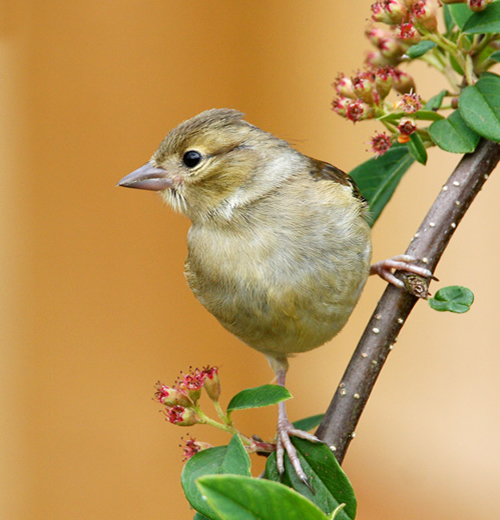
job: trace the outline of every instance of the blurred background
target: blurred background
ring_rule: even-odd
[[[374,123],[354,125],[331,113],[332,83],[340,70],[349,75],[361,67],[368,44],[363,36],[372,0],[288,2],[271,1],[95,0],[84,2],[4,0],[0,7],[0,154],[1,328],[0,518],[16,520],[192,519],[179,484],[183,452],[178,446],[187,430],[166,423],[151,399],[157,379],[171,385],[181,370],[208,364],[221,366],[224,402],[244,388],[271,382],[273,375],[264,357],[241,344],[221,327],[192,296],[183,277],[188,221],[165,207],[153,193],[115,188],[116,181],[148,160],[169,128],[207,108],[228,106],[245,112],[249,121],[294,143],[301,152],[333,163],[347,171],[369,158],[367,140],[378,126]],[[500,516],[499,369],[500,363],[497,277],[500,180],[494,173],[461,225],[437,270],[440,286],[462,284],[473,289],[477,301],[467,315],[439,314],[420,302],[406,325],[367,406],[344,465],[360,500],[358,520],[494,518]],[[288,405],[292,420],[324,411],[385,284],[372,279],[346,329],[327,346],[292,360],[288,386],[296,398]],[[426,211],[459,157],[432,149],[427,167],[413,166],[373,231],[375,261],[403,252]],[[234,415],[242,430],[269,438],[275,433],[275,408]],[[440,82],[424,67],[412,68],[421,95],[437,93]],[[212,444],[227,443],[228,437],[200,426],[191,434]]]

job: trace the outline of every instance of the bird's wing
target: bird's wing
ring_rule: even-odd
[[[353,195],[361,201],[366,203],[366,199],[362,195],[354,180],[346,173],[340,169],[326,162],[310,158],[311,164],[311,168],[309,172],[312,179],[316,181],[325,180],[333,181],[342,185],[351,186]]]

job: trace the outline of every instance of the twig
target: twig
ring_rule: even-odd
[[[315,434],[329,445],[335,447],[336,458],[342,463],[360,417],[384,363],[403,325],[418,299],[416,296],[390,285],[386,289],[375,310],[361,338],[323,420]],[[437,265],[455,230],[475,197],[500,159],[500,144],[482,139],[474,152],[464,156],[440,192],[405,253],[423,260],[422,264],[433,271]]]

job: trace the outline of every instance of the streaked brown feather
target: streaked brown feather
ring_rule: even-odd
[[[349,186],[352,188],[353,195],[361,201],[366,203],[366,199],[362,195],[354,180],[346,173],[340,169],[326,162],[312,158],[309,158],[313,166],[309,172],[314,181],[327,180],[336,182],[342,185]]]

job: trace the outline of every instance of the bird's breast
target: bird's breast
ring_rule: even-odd
[[[272,217],[265,213],[253,220],[244,219],[237,225],[193,225],[188,236],[189,253],[186,263],[186,277],[189,285],[200,302],[230,331],[250,346],[270,355],[286,355],[313,349],[331,339],[344,325],[356,304],[368,274],[371,251],[368,227],[360,216],[352,218],[358,228],[345,235],[345,222],[328,221],[325,214],[296,222],[296,217],[285,212],[273,212]]]

